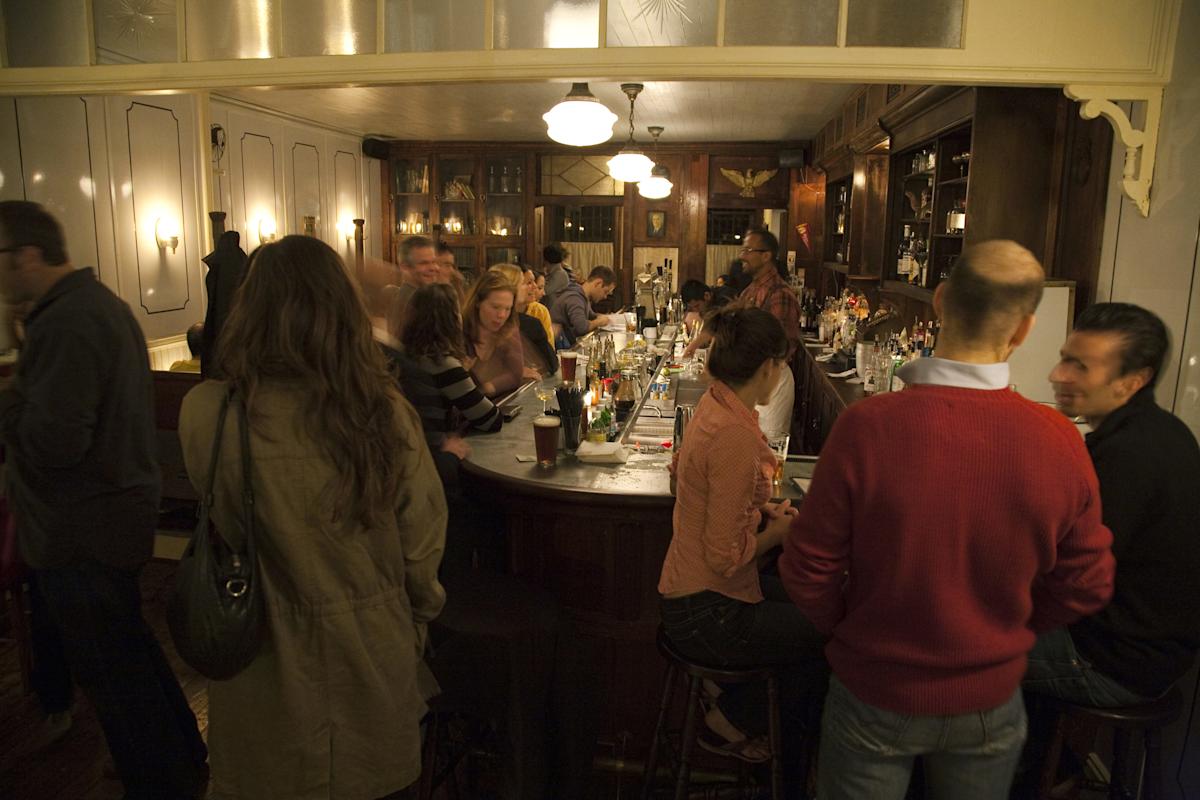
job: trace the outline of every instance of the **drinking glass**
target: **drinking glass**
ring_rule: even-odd
[[[575,351],[567,350],[560,350],[559,353],[562,377],[563,384],[569,384],[575,381],[578,355]]]
[[[559,433],[561,422],[557,416],[541,415],[534,419],[533,424],[536,454],[538,466],[544,468],[556,466],[556,457]]]
[[[783,467],[787,457],[790,440],[790,434],[786,432],[772,432],[767,435],[767,441],[775,455],[776,459],[776,467],[773,480],[774,484],[778,486],[782,483],[783,477]]]
[[[540,380],[535,383],[535,394],[538,399],[542,401],[543,405],[543,409],[542,414],[545,415],[547,410],[547,402],[550,398],[552,393],[552,389],[545,380]]]

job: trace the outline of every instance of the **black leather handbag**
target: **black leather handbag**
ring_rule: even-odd
[[[245,410],[242,401],[230,390],[220,409],[204,495],[201,499],[196,530],[181,559],[167,610],[168,625],[180,657],[199,673],[213,680],[227,680],[241,672],[254,660],[261,646],[265,617],[255,546],[258,525],[254,511],[251,481],[251,457]],[[239,427],[242,462],[244,546],[240,552],[229,545],[210,522],[216,473],[225,420],[231,404],[235,407]]]

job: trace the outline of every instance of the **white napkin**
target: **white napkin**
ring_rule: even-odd
[[[603,464],[620,464],[625,463],[628,457],[628,452],[619,442],[591,442],[585,441],[580,443],[575,453],[577,459],[586,463]]]
[[[842,372],[836,373],[830,373],[829,377],[836,378],[845,378],[852,375],[856,374],[856,368],[852,368]]]

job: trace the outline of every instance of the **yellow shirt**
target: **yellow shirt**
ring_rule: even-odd
[[[550,314],[547,308],[539,302],[530,302],[524,313],[538,320],[542,325],[546,332],[548,341],[553,345],[555,338],[552,330],[552,326]]]
[[[199,358],[194,358],[190,359],[176,361],[169,367],[169,371],[174,372],[201,373],[200,361]]]

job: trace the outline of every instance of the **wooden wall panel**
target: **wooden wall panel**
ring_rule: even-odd
[[[705,280],[708,195],[709,155],[701,153],[687,155],[682,173],[681,186],[676,186],[682,197],[682,211],[684,228],[677,274],[680,285],[690,279]]]

